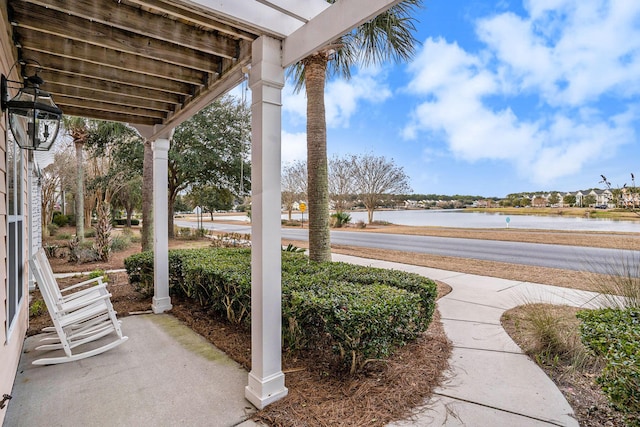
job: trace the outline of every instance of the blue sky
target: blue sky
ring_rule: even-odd
[[[465,0],[426,0],[417,17],[418,37],[421,43],[416,56],[410,63],[398,65],[388,64],[372,69],[355,69],[351,81],[330,80],[326,89],[328,156],[367,153],[391,158],[406,171],[414,193],[469,194],[501,197],[513,192],[543,190],[569,191],[599,186],[600,174],[604,174],[614,186],[630,183],[630,172],[640,177],[640,0],[558,0],[498,1]],[[306,158],[305,111],[305,93],[293,94],[291,84],[286,84],[283,94],[283,163]]]

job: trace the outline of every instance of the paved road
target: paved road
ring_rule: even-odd
[[[509,242],[486,240],[438,237],[340,231],[331,231],[331,242],[335,244],[384,249],[398,250],[411,252],[512,263],[536,266],[606,273],[614,271],[621,273],[625,271],[622,265],[623,260],[633,260],[632,265],[637,266],[640,259],[640,251],[632,251],[572,246]],[[206,222],[204,228],[227,232],[251,233],[250,224],[242,225],[212,223]],[[284,239],[308,241],[308,230],[285,228],[281,231]],[[195,227],[195,223],[183,221],[176,221],[176,225],[183,227]],[[640,272],[635,271],[635,276]]]

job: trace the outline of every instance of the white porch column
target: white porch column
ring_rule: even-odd
[[[251,235],[252,245],[251,335],[252,343],[252,369],[248,376],[248,384],[245,390],[245,397],[259,409],[287,395],[288,391],[284,384],[284,375],[281,368],[281,182],[281,90],[284,85],[284,70],[281,64],[281,41],[263,36],[254,41],[252,47],[252,65],[249,82],[252,93],[252,231]]]
[[[152,311],[157,314],[170,310],[172,306],[169,295],[168,241],[168,160],[169,138],[160,138],[152,142],[153,158],[153,193],[154,233],[154,296],[152,300]]]

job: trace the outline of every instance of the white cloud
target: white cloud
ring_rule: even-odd
[[[282,132],[281,147],[281,162],[283,165],[297,160],[306,160],[306,154],[307,150],[306,141],[306,133],[302,132],[298,133],[291,133],[284,131]]]
[[[477,34],[500,63],[521,86],[522,90],[541,91],[551,105],[562,105],[577,106],[585,102],[594,101],[609,91],[614,91],[618,96],[629,97],[640,93],[640,29],[637,24],[640,14],[640,2],[591,0],[557,0],[535,1],[531,0],[525,6],[530,14],[526,18],[510,13],[505,13],[477,21]]]
[[[378,69],[361,69],[348,80],[338,79],[328,82],[325,88],[325,110],[327,127],[331,128],[348,127],[352,116],[362,104],[366,102],[375,104],[382,102],[391,96],[391,91],[384,81],[385,75]],[[283,93],[283,109],[294,118],[294,125],[298,123],[295,119],[302,121],[306,118],[306,96],[304,90],[293,94],[293,84],[288,84]]]
[[[405,139],[416,139],[423,133],[442,136],[453,156],[471,162],[488,159],[504,160],[514,165],[521,174],[536,183],[551,184],[553,180],[580,172],[590,162],[613,155],[618,146],[636,141],[632,122],[638,118],[638,111],[632,103],[640,92],[640,29],[633,25],[640,17],[640,2],[612,2],[577,0],[531,0],[524,5],[530,16],[522,17],[509,12],[478,20],[476,28],[478,37],[487,47],[481,51],[473,53],[442,39],[427,39],[416,59],[408,68],[412,76],[406,90],[421,98],[403,132]],[[609,118],[602,100],[616,100],[616,109],[627,111]],[[526,118],[518,115],[518,111],[526,111]]]

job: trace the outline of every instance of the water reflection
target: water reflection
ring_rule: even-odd
[[[507,215],[495,213],[473,212],[467,212],[463,210],[403,210],[399,211],[375,211],[374,216],[374,221],[385,221],[400,225],[448,227],[459,228],[507,228],[506,218],[510,217],[509,228],[525,229],[596,231],[640,232],[640,223],[636,222],[605,219],[598,219],[552,216],[516,215]],[[349,212],[352,218],[352,222],[367,221],[367,212]],[[300,219],[300,215],[296,214],[293,219]],[[283,215],[283,219],[287,219],[288,215]]]

